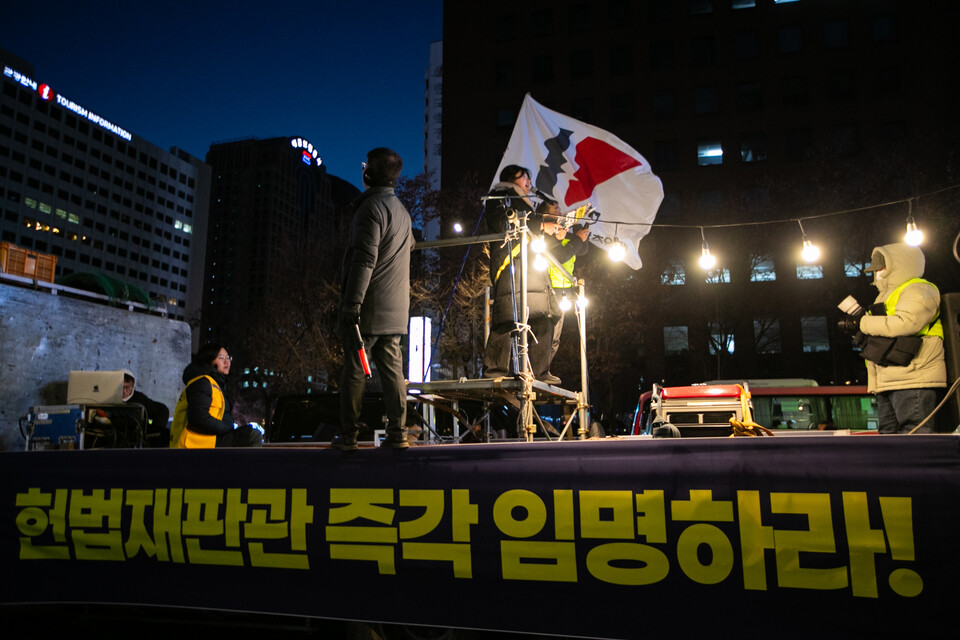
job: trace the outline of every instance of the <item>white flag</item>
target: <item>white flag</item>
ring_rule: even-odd
[[[591,219],[596,221],[590,228],[590,242],[600,247],[609,248],[616,238],[625,243],[627,252],[624,262],[634,269],[639,269],[642,265],[638,252],[638,243],[649,231],[663,197],[662,184],[642,155],[611,133],[543,107],[527,94],[496,176],[508,165],[519,165],[530,169],[534,187],[558,202],[561,210],[566,213],[588,204],[592,206]]]

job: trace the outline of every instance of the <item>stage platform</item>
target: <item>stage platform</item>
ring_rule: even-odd
[[[424,402],[440,410],[450,413],[467,428],[465,433],[485,441],[490,440],[492,435],[488,419],[489,410],[472,417],[460,410],[459,403],[466,401],[495,405],[504,405],[522,413],[526,401],[533,405],[529,414],[534,426],[529,429],[527,439],[532,440],[538,434],[548,439],[562,439],[568,436],[573,417],[581,411],[581,420],[587,420],[586,404],[582,402],[582,394],[537,380],[529,381],[529,388],[521,377],[499,377],[474,379],[462,378],[458,380],[423,382],[407,382],[408,399]],[[564,426],[561,431],[540,418],[535,406],[545,404],[562,405]],[[444,440],[437,433],[435,422],[421,413],[422,425],[429,431],[428,440]],[[463,436],[456,428],[451,440],[458,443]]]

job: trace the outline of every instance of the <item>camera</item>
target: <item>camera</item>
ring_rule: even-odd
[[[849,295],[836,306],[846,315],[838,321],[838,328],[843,332],[852,335],[859,331],[859,322],[865,311],[853,296]]]

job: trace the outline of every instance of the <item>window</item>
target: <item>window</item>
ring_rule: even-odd
[[[874,19],[873,24],[873,41],[879,43],[886,43],[896,41],[896,29],[894,19],[890,16],[881,16]]]
[[[720,353],[726,353],[730,354],[734,353],[734,336],[730,329],[719,323],[712,322],[708,324],[710,337],[709,342],[709,351],[710,355],[716,355]]]
[[[631,123],[635,121],[636,115],[636,109],[635,96],[632,94],[619,94],[611,96],[610,101],[610,117],[612,122],[617,123]]]
[[[668,118],[676,115],[676,95],[671,91],[665,92],[655,93],[652,98],[653,114],[655,118]]]
[[[806,75],[786,76],[781,83],[781,90],[782,104],[788,107],[803,106],[807,104],[808,100],[808,83]]]
[[[609,48],[609,72],[611,76],[626,75],[633,74],[635,69],[633,48],[629,45],[622,45]]]
[[[829,343],[827,327],[827,318],[819,316],[809,316],[801,318],[802,351],[806,353],[810,353],[825,352],[829,351]]]
[[[737,32],[734,37],[734,55],[736,59],[746,59],[758,57],[760,53],[759,34],[755,31]]]
[[[857,94],[857,75],[850,71],[837,71],[828,75],[828,93],[831,100],[838,102],[849,101],[855,99]]]
[[[751,134],[744,134],[741,139],[741,159],[743,163],[763,162],[767,160],[765,137],[763,133],[753,133]]]
[[[828,21],[824,26],[824,46],[827,48],[840,48],[849,46],[849,24],[847,20]]]
[[[749,112],[756,111],[762,108],[762,84],[759,82],[750,82],[748,83],[742,83],[737,86],[737,106],[739,111],[744,112]]]
[[[675,65],[674,42],[654,42],[650,44],[649,53],[649,64],[651,70],[672,70]]]
[[[496,113],[496,124],[497,128],[508,128],[513,126],[517,115],[513,109],[499,109]]]
[[[712,13],[713,11],[713,0],[690,0],[690,15],[694,15]]]
[[[718,165],[722,164],[723,155],[722,144],[718,141],[707,141],[698,144],[698,166]]]
[[[716,47],[716,41],[714,35],[707,35],[694,37],[691,42],[691,58],[694,66],[706,66],[715,64],[717,60]]]
[[[869,263],[869,259],[866,259],[861,256],[853,256],[848,253],[844,261],[844,275],[847,277],[858,278],[867,275],[865,270]]]
[[[672,260],[667,266],[661,274],[661,283],[665,285],[685,285],[685,271],[682,262],[678,260]]]
[[[593,76],[593,52],[589,49],[584,49],[580,50],[570,51],[569,60],[570,77],[575,78],[588,78]]]
[[[728,267],[717,267],[706,274],[705,281],[708,284],[726,284],[730,283],[730,272]]]
[[[695,112],[699,115],[718,113],[720,109],[718,89],[714,86],[708,87],[699,87],[694,90],[695,102]]]
[[[823,279],[823,265],[799,263],[796,266],[796,278],[800,280]]]
[[[666,326],[663,328],[664,344],[664,352],[667,356],[684,354],[689,350],[688,327],[684,326]]]
[[[802,52],[802,29],[798,26],[786,26],[780,28],[778,32],[778,40],[779,52],[782,54],[792,54]]]
[[[495,85],[504,87],[511,86],[515,83],[515,66],[513,61],[502,61],[495,64]]]
[[[755,346],[757,354],[774,354],[781,353],[781,334],[779,320],[774,318],[761,318],[753,320]]]
[[[755,254],[750,256],[751,272],[750,278],[751,282],[764,282],[776,280],[776,273],[774,261],[772,256],[768,254]]]
[[[656,166],[659,170],[676,168],[678,161],[678,142],[675,140],[668,140],[664,141],[656,141],[654,147],[654,161]]]

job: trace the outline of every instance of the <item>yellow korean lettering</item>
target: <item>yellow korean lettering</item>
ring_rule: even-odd
[[[807,515],[808,530],[776,530],[774,534],[778,583],[782,587],[831,590],[846,588],[848,582],[846,566],[830,568],[811,568],[801,566],[800,553],[836,553],[836,549],[830,504],[830,495],[825,493],[771,493],[770,497],[772,513]]]
[[[630,491],[579,491],[580,505],[580,534],[584,538],[623,539],[631,540],[635,538],[634,523],[634,494]]]

